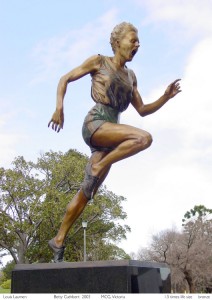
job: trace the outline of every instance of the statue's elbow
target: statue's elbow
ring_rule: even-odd
[[[144,117],[148,115],[148,114],[145,110],[141,110],[139,113],[141,117]]]

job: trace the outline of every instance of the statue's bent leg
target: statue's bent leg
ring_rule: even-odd
[[[152,141],[151,135],[147,132],[143,130],[127,125],[119,124],[115,124],[107,122],[102,125],[93,135],[91,141],[94,146],[103,147],[109,147],[114,148],[98,162],[92,164],[91,174],[94,176],[101,176],[105,169],[109,167],[114,163],[131,156],[147,148],[151,145]]]

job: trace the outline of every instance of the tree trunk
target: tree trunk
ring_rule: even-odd
[[[184,272],[185,278],[188,284],[189,288],[189,292],[191,293],[195,293],[195,287],[193,281],[192,275],[190,270],[184,270]]]
[[[22,264],[29,263],[28,259],[26,257],[27,245],[26,238],[26,234],[24,233],[20,235],[19,246],[18,244],[17,248],[18,264]]]

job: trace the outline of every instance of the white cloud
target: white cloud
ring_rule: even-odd
[[[135,0],[137,4],[143,5],[147,8],[149,13],[147,17],[142,23],[157,23],[160,27],[160,25],[164,24],[160,22],[169,22],[170,26],[167,26],[166,31],[170,30],[173,34],[173,38],[175,38],[177,33],[180,33],[181,35],[194,36],[198,35],[203,37],[211,34],[212,30],[212,20],[211,16],[212,6],[212,2],[209,0],[189,0],[185,1],[181,0],[168,0],[170,1],[162,0],[151,0],[143,2],[139,0]],[[179,35],[176,36],[179,38]]]
[[[2,146],[0,150],[0,154],[1,160],[4,164],[5,167],[11,163],[11,158],[16,156],[15,146],[20,142],[21,137],[20,135],[12,134],[1,134],[0,132],[0,138]]]
[[[85,59],[103,49],[109,44],[109,39],[110,33],[117,20],[116,18],[117,12],[114,8],[91,22],[86,24],[81,28],[77,30],[70,30],[63,35],[57,36],[47,40],[41,41],[33,50],[32,56],[37,63],[37,69],[36,76],[33,80],[32,83],[48,80],[55,74],[59,74],[62,72],[68,72],[71,68],[75,67]],[[108,41],[104,38],[108,36]]]
[[[8,105],[3,106],[2,110],[0,114],[0,137],[1,145],[0,150],[1,166],[5,167],[9,167],[14,157],[18,155],[17,148],[18,145],[22,143],[26,140],[26,135],[20,132],[21,131],[17,128],[20,126],[13,127],[13,123],[19,113],[18,111],[13,111],[8,102]],[[7,103],[6,100],[4,103],[2,100],[2,104]],[[9,112],[4,112],[7,111],[10,110]]]

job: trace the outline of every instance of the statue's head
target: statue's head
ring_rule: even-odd
[[[131,23],[123,22],[114,27],[113,31],[111,32],[110,43],[114,54],[116,51],[117,41],[123,38],[125,34],[131,31],[138,33],[138,31]]]

